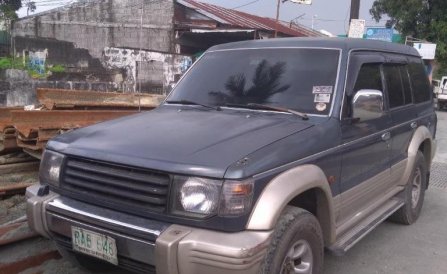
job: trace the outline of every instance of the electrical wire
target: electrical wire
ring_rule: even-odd
[[[249,2],[245,4],[231,8],[229,9],[237,9],[250,5],[255,3],[260,1],[259,0],[255,0],[250,2]]]

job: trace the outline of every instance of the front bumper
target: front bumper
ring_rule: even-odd
[[[258,273],[262,261],[265,255],[272,231],[246,231],[235,233],[229,233],[200,229],[155,221],[91,205],[52,193],[41,198],[37,194],[39,186],[33,186],[27,189],[27,213],[30,226],[40,234],[56,241],[59,246],[71,250],[71,226],[75,226],[98,232],[116,238],[119,266],[128,269],[139,272],[163,274],[215,274],[226,273],[245,274]]]

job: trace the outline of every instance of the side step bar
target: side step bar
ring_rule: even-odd
[[[348,231],[338,239],[339,240],[327,249],[337,256],[342,256],[352,247],[364,237],[372,230],[380,224],[400,208],[404,205],[404,200],[397,198],[393,198],[380,207],[370,216],[361,221],[360,223]]]

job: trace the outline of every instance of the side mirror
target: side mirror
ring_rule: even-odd
[[[383,95],[382,91],[366,89],[362,89],[357,92],[354,96],[352,102],[352,110],[353,118],[359,121],[365,121],[379,118],[383,116],[383,105],[384,107],[383,99]]]

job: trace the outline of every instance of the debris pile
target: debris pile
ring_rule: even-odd
[[[78,91],[58,89],[37,89],[37,98],[41,106],[22,109],[16,108],[0,108],[0,155],[18,150],[22,150],[35,157],[39,158],[48,140],[58,135],[74,129],[136,113],[141,110],[150,110],[156,107],[164,100],[164,96],[148,94],[129,94],[105,92],[87,91]]]

